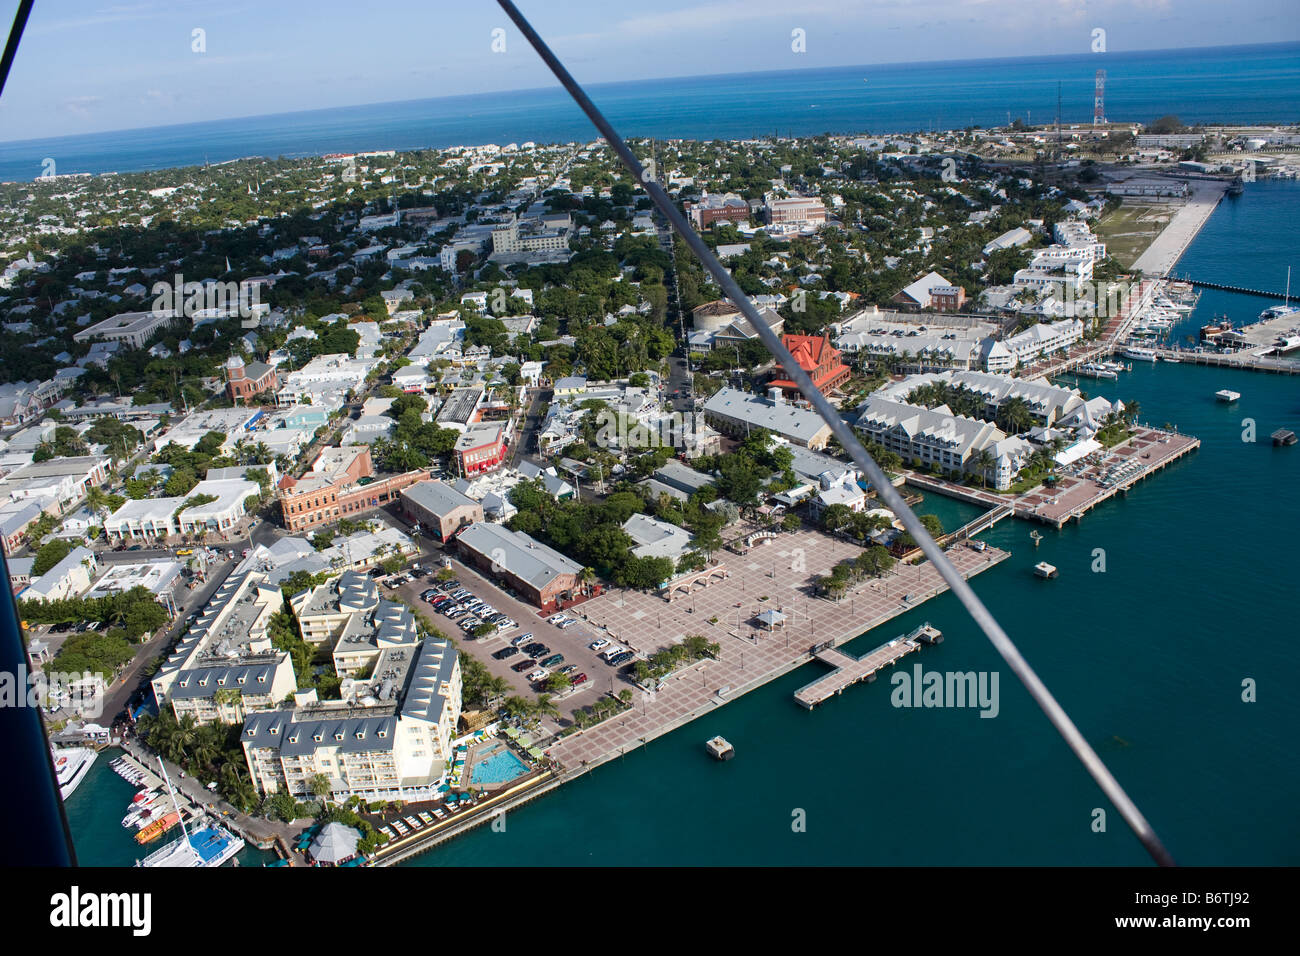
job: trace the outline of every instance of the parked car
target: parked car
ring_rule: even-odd
[[[506,647],[496,652],[492,655],[494,659],[500,660],[504,660],[516,655],[519,653],[518,649],[514,647]]]
[[[563,614],[558,613],[548,618],[548,623],[555,625],[562,621],[566,620],[568,618]]]
[[[511,639],[511,645],[517,648],[531,641],[533,634],[530,632],[517,636]]]
[[[544,668],[538,668],[527,675],[527,680],[531,683],[537,683],[543,680],[549,675],[549,671]]]
[[[625,651],[616,655],[608,661],[609,664],[616,667],[626,663],[632,659],[635,655],[630,651]]]
[[[534,642],[523,647],[523,651],[531,656],[538,657],[547,656],[551,653],[549,648],[543,644],[538,642]]]
[[[544,668],[552,668],[564,663],[564,655],[557,653],[542,660],[539,664]]]
[[[588,680],[588,675],[585,673],[578,673],[571,678],[571,686],[577,686],[583,684]]]
[[[589,649],[595,651],[599,651],[608,646],[611,643],[605,639],[598,639],[589,644]]]
[[[537,662],[531,659],[525,659],[511,666],[515,672],[523,672],[531,669],[535,667]]]
[[[578,621],[571,619],[567,619],[557,625],[561,630],[566,629],[577,624]]]
[[[608,661],[615,656],[626,651],[626,648],[618,645],[612,645],[602,652],[601,657]]]
[[[573,664],[569,664],[559,669],[559,673],[565,674],[567,675],[572,673],[577,670],[577,665]]]

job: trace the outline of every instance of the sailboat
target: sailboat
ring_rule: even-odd
[[[1288,266],[1287,275],[1286,290],[1283,304],[1271,307],[1261,312],[1259,318],[1262,321],[1278,318],[1300,312],[1300,306],[1293,307],[1289,305],[1289,290],[1291,270]]]
[[[235,855],[245,846],[242,837],[216,824],[205,825],[191,833],[186,825],[161,757],[159,761],[161,774],[179,820],[183,835],[136,863],[139,867],[218,867]]]

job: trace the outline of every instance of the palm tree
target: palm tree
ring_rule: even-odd
[[[560,715],[560,711],[553,701],[550,694],[540,694],[533,708],[534,717],[552,717],[558,719]]]
[[[989,471],[995,466],[996,460],[991,450],[987,447],[979,450],[973,457],[973,463],[975,467],[979,472],[982,488],[986,487],[987,476]]]

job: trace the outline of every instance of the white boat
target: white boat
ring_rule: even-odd
[[[219,867],[242,849],[245,845],[242,837],[215,823],[203,826],[191,833],[185,825],[184,817],[176,803],[174,794],[165,768],[160,758],[159,766],[173,808],[180,817],[182,836],[137,862],[136,866],[149,867]]]
[[[1041,578],[1048,579],[1057,577],[1058,573],[1058,569],[1054,566],[1046,562],[1038,562],[1033,569],[1035,575]]]
[[[1226,389],[1215,392],[1217,400],[1224,403],[1232,403],[1238,401],[1241,396],[1238,392]]]
[[[1285,316],[1300,313],[1300,306],[1291,306],[1288,304],[1282,304],[1268,308],[1261,312],[1259,317],[1261,321],[1284,317]]]
[[[84,778],[98,756],[95,750],[89,748],[76,747],[63,749],[51,749],[62,800],[66,801]]]
[[[1155,362],[1157,358],[1155,350],[1134,346],[1130,346],[1125,348],[1122,352],[1124,356],[1135,361]]]

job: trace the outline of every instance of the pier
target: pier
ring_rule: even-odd
[[[1220,353],[1178,349],[1152,347],[1158,358],[1164,361],[1266,372],[1291,375],[1300,374],[1300,362],[1283,360],[1270,355],[1271,347],[1266,347],[1262,350],[1254,350],[1231,353]]]
[[[879,671],[896,663],[907,655],[920,650],[923,644],[941,643],[942,633],[927,623],[904,636],[898,637],[874,649],[861,657],[854,657],[832,646],[816,646],[811,652],[812,657],[832,666],[832,671],[794,692],[794,700],[809,711],[832,696],[841,694],[846,688],[863,681],[872,682]]]

